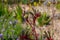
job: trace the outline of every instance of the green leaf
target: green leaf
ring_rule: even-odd
[[[28,0],[22,0],[23,5],[24,4],[27,4],[28,2]]]
[[[18,21],[19,19],[21,23],[22,21],[22,10],[20,6],[18,4],[17,10],[16,8],[17,13],[16,13]]]
[[[0,4],[0,16],[3,15],[4,11],[3,8],[4,10],[3,4],[2,6],[2,1]]]

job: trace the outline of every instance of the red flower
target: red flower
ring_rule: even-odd
[[[23,35],[24,36],[20,36],[21,39],[25,39],[27,37]]]
[[[40,13],[36,13],[35,15],[36,19],[38,17],[40,17]]]
[[[52,39],[54,38],[51,37],[47,38],[47,40],[54,40]]]

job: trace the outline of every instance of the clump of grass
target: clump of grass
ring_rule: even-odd
[[[40,26],[47,25],[49,24],[50,20],[51,20],[47,14],[48,13],[45,13],[41,14],[42,15],[38,18],[38,22]]]

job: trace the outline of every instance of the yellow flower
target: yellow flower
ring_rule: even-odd
[[[49,4],[51,4],[50,0],[48,3]]]
[[[37,4],[38,3],[34,2],[34,6],[37,6]]]

